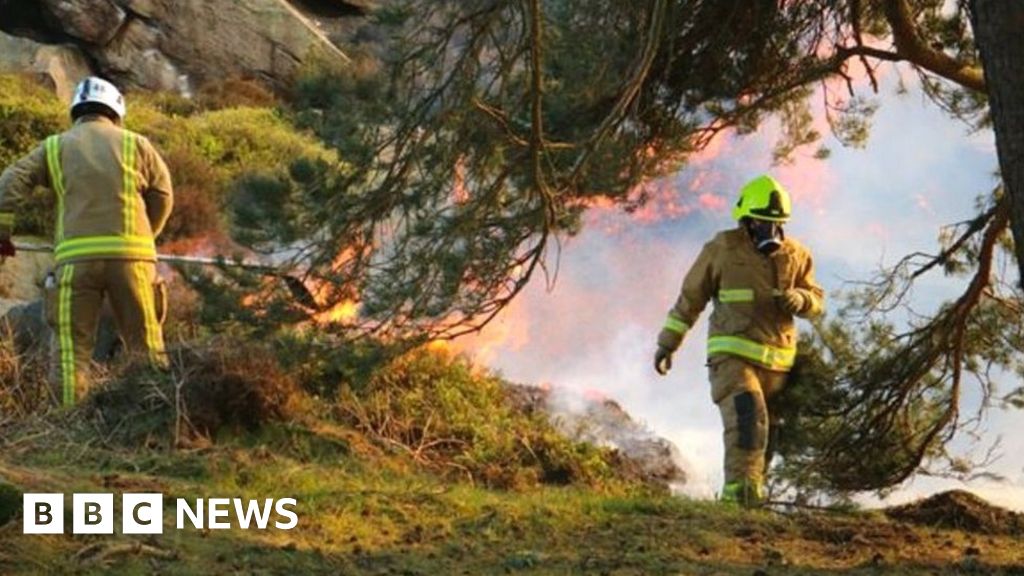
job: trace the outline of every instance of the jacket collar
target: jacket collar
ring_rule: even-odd
[[[88,114],[77,119],[74,123],[75,126],[82,124],[95,122],[104,123],[112,125],[116,125],[111,119],[101,114]]]

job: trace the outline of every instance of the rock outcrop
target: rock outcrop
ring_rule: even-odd
[[[47,344],[50,334],[42,312],[43,288],[45,277],[53,267],[53,256],[47,253],[20,252],[15,258],[9,258],[0,265],[0,331],[11,330],[20,351],[29,350]]]
[[[53,256],[48,253],[27,252],[21,251],[16,257],[6,259],[0,266],[0,301],[11,301],[22,302],[38,300],[42,298],[42,288],[46,274],[50,271],[53,265]],[[35,241],[33,238],[27,241]]]
[[[91,73],[92,69],[85,55],[76,46],[68,44],[43,44],[27,38],[13,36],[0,32],[0,71],[30,73],[40,78],[44,84],[49,85],[62,100],[70,101],[75,85],[79,79]]]
[[[127,13],[115,3],[107,0],[42,0],[38,3],[45,7],[44,16],[54,29],[59,29],[73,38],[95,46],[105,46],[113,39],[127,19]]]
[[[5,69],[50,69],[56,56],[41,49],[49,43],[61,58],[70,59],[75,48],[80,52],[74,64],[52,73],[54,84],[63,90],[89,72],[99,73],[130,86],[187,93],[192,87],[210,80],[233,77],[255,77],[277,86],[286,86],[306,59],[317,53],[345,60],[345,55],[335,46],[312,17],[335,20],[356,19],[371,7],[338,2],[346,10],[310,12],[301,2],[295,5],[286,0],[65,0],[0,0],[0,31],[23,38],[19,43],[5,36],[0,62],[7,61]]]

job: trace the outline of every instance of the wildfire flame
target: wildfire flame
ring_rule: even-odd
[[[350,323],[358,317],[359,309],[359,302],[352,300],[343,300],[325,311],[316,313],[311,320],[318,325],[337,324],[343,324]]]

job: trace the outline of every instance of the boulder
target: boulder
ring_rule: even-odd
[[[15,340],[19,351],[28,351],[48,345],[50,334],[43,312],[44,282],[53,265],[53,256],[49,253],[38,253],[21,251],[16,257],[7,259],[0,267],[0,331],[6,336],[8,329]],[[22,241],[32,241],[33,239],[18,238]]]
[[[45,278],[53,266],[53,257],[51,253],[45,253],[20,251],[16,257],[7,259],[0,267],[0,299],[4,300],[25,302],[41,300],[43,296],[43,287]],[[36,239],[24,238],[15,238],[16,242],[36,242]]]
[[[106,45],[115,37],[127,18],[126,12],[117,5],[108,0],[41,0],[51,25],[62,30],[68,35],[92,45],[99,46]]]
[[[27,72],[35,75],[52,88],[62,101],[70,102],[76,84],[83,78],[93,73],[91,67],[83,51],[72,45],[51,45],[43,44],[24,38],[13,36],[0,32],[0,72]]]
[[[363,12],[372,12],[378,10],[385,3],[384,0],[348,0],[339,3],[346,5]]]
[[[337,55],[341,53],[312,23],[288,2],[283,0],[251,0],[244,2],[229,0],[179,0],[174,3],[174,10],[168,10],[158,24],[163,33],[156,48],[170,59],[181,64],[188,73],[199,81],[235,76],[254,76],[277,82],[286,82],[293,78],[304,60],[318,49]]]
[[[41,300],[29,303],[18,302],[5,311],[0,311],[0,337],[5,337],[9,333],[19,354],[23,354],[48,350],[52,336],[52,331],[45,319],[43,303]]]
[[[158,19],[166,16],[166,7],[158,0],[117,0],[119,5],[130,13],[148,19]]]
[[[15,11],[39,10],[40,18],[20,21],[14,32],[21,36],[49,41],[58,38],[69,39],[99,67],[97,71],[128,86],[189,93],[190,85],[233,77],[260,78],[282,88],[291,82],[304,61],[317,52],[348,60],[325,34],[321,18],[316,21],[286,0],[67,0],[44,0],[31,9],[26,2],[8,5],[0,1],[0,20],[15,17]],[[36,45],[20,46],[14,69],[25,70],[32,63]],[[362,10],[352,8],[348,15],[325,17],[335,21],[362,20]],[[4,45],[0,60],[15,60],[9,47]]]
[[[140,19],[134,19],[124,26],[124,30],[114,41],[95,53],[102,68],[109,74],[120,79],[127,84],[159,90],[173,91],[185,93],[189,91],[187,78],[158,47],[163,41],[162,31]]]

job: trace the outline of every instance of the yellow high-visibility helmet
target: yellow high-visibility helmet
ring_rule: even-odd
[[[747,183],[741,190],[739,198],[732,212],[733,218],[738,221],[745,217],[776,222],[786,222],[791,216],[791,202],[789,194],[779,182],[767,175],[761,175]]]

